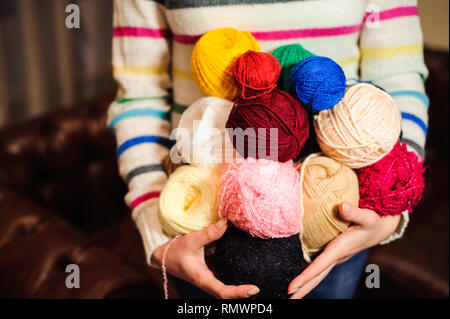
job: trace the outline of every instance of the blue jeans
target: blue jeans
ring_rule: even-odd
[[[367,250],[364,250],[343,263],[334,267],[324,280],[314,289],[310,293],[303,298],[307,299],[351,299],[353,296],[364,268],[367,255]],[[181,298],[188,299],[208,299],[214,298],[197,287],[183,280],[173,277],[171,277]]]

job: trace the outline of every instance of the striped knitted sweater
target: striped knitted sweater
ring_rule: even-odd
[[[402,113],[402,139],[410,148],[423,158],[427,129],[427,115],[428,99],[424,91],[424,81],[428,73],[423,60],[422,34],[417,11],[417,0],[281,0],[162,0],[158,1],[142,0],[114,0],[114,26],[113,55],[114,75],[119,85],[118,99],[111,105],[108,114],[108,126],[115,131],[118,147],[118,160],[121,175],[128,184],[129,190],[125,198],[142,237],[149,264],[153,250],[170,239],[162,232],[157,213],[159,194],[167,179],[161,165],[163,158],[168,154],[170,145],[169,140],[171,130],[177,126],[181,114],[190,104],[203,95],[196,86],[191,73],[190,60],[195,42],[202,34],[218,28],[229,27],[251,32],[258,41],[263,51],[269,52],[282,45],[298,42],[311,52],[332,58],[342,67],[347,77],[370,81],[388,92],[396,101]],[[408,222],[408,214],[404,213],[398,229],[385,243],[401,236]]]

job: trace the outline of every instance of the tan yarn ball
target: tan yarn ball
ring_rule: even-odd
[[[389,94],[370,84],[360,83],[348,88],[342,100],[332,108],[320,112],[314,118],[314,126],[319,146],[324,154],[352,168],[361,168],[377,162],[391,151],[398,140],[401,130],[401,114],[399,108]]]
[[[311,261],[311,256],[321,250],[326,244],[348,228],[350,223],[340,218],[339,211],[339,205],[343,202],[347,202],[358,207],[359,195],[359,187],[357,175],[352,169],[332,159],[316,153],[309,156],[302,163],[298,164],[297,169],[300,173],[302,189],[303,212],[302,223],[303,228],[300,234],[304,258],[309,262]]]

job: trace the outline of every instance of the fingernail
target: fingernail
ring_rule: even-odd
[[[221,218],[216,224],[216,228],[217,230],[221,230],[226,224],[227,223],[227,219],[225,218]]]
[[[300,287],[295,287],[297,288],[294,288],[289,291],[288,292],[289,295],[291,295],[297,292],[299,288]]]
[[[342,207],[344,215],[346,215],[346,216],[352,213],[351,212],[352,209],[350,205],[346,203],[343,203]]]
[[[248,297],[249,296],[252,296],[258,294],[260,292],[259,288],[256,287],[252,289],[247,292]]]

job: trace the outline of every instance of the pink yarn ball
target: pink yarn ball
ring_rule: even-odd
[[[247,232],[255,237],[264,238],[278,238],[287,237],[299,233],[301,225],[302,208],[301,203],[301,188],[299,180],[299,175],[291,160],[284,163],[263,159],[248,158],[239,160],[229,166],[223,175],[219,215],[227,218],[238,228]]]
[[[424,173],[425,171],[423,164],[414,153],[407,151],[406,145],[398,142],[390,153],[374,164],[360,169],[358,173],[360,192],[360,196],[359,207],[370,209],[382,216],[393,215],[398,215],[407,210],[412,213],[413,207],[417,205],[422,196],[425,185]]]

